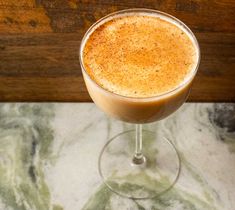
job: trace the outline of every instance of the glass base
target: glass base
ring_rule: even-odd
[[[168,139],[163,137],[159,138],[157,137],[155,132],[143,130],[143,153],[144,157],[139,163],[134,156],[135,148],[135,131],[131,130],[119,134],[115,136],[106,143],[101,152],[99,158],[99,172],[105,184],[114,192],[121,196],[134,199],[149,199],[161,195],[172,187],[176,182],[179,176],[181,166],[179,155],[175,147]]]

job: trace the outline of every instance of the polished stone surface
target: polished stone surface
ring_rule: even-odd
[[[99,152],[108,139],[119,132],[132,128],[132,124],[126,124],[109,118],[92,104],[48,104],[44,103],[38,104],[9,104],[1,103],[0,108],[0,210],[107,210],[111,209],[118,210],[226,210],[235,210],[235,104],[186,104],[170,117],[157,123],[145,125],[145,129],[156,131],[159,137],[166,136],[176,145],[182,160],[182,170],[178,181],[174,187],[165,194],[155,199],[140,201],[136,201],[122,198],[108,190],[102,182],[98,173],[97,164]]]

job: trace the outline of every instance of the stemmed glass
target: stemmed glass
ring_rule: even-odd
[[[180,157],[173,143],[168,139],[162,136],[158,136],[158,133],[145,130],[142,129],[142,124],[157,121],[163,119],[178,109],[186,100],[190,90],[193,78],[195,77],[200,61],[200,51],[198,43],[193,33],[186,25],[176,18],[160,11],[148,9],[129,9],[116,12],[108,15],[99,20],[90,27],[84,36],[81,43],[79,55],[83,76],[89,93],[95,104],[107,114],[123,121],[136,124],[135,130],[129,130],[118,134],[108,141],[104,146],[99,157],[99,172],[105,184],[114,192],[122,196],[134,199],[145,199],[154,197],[162,194],[172,187],[178,179],[180,171]],[[197,61],[195,66],[188,78],[181,83],[178,87],[166,93],[152,97],[139,98],[137,97],[128,97],[111,92],[103,88],[92,79],[87,72],[83,62],[83,49],[90,35],[101,25],[107,21],[117,18],[124,15],[137,15],[135,14],[153,15],[172,22],[182,29],[190,38],[194,44],[197,55]]]

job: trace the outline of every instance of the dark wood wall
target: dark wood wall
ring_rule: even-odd
[[[201,64],[193,86],[189,101],[199,102],[226,101],[226,102],[235,101],[235,0],[229,0],[120,0],[102,0],[98,1],[90,0],[72,0],[68,1],[62,0],[0,0],[0,101],[58,101],[62,102],[66,101],[77,102],[91,101],[83,82],[78,59],[78,49],[83,35],[90,25],[97,20],[108,13],[127,8],[142,7],[160,10],[172,14],[187,24],[195,34],[199,41],[202,55]]]

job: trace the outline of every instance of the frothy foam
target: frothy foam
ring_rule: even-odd
[[[195,67],[197,60],[197,53],[195,45],[186,32],[180,27],[169,21],[156,16],[151,16],[143,13],[137,14],[122,16],[109,20],[97,27],[88,38],[83,49],[83,53],[82,57],[85,68],[90,77],[98,84],[109,91],[125,96],[134,97],[150,97],[159,95],[172,90],[179,86],[190,74]]]

